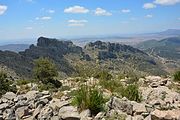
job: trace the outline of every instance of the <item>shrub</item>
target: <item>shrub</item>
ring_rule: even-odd
[[[16,92],[17,91],[16,86],[12,85],[12,82],[7,79],[7,74],[1,71],[0,74],[0,96],[4,94],[9,91]]]
[[[123,97],[125,97],[132,101],[135,101],[140,102],[141,100],[141,96],[139,92],[138,87],[136,84],[130,84],[132,85],[128,85],[128,86],[124,88],[123,92],[121,93]]]
[[[15,84],[20,86],[21,85],[25,85],[31,82],[30,80],[18,80],[15,82],[17,83]]]
[[[94,75],[94,77],[99,79],[102,80],[111,80],[112,79],[112,75],[106,71],[100,71],[102,72],[98,72],[98,73]]]
[[[47,58],[40,58],[37,60],[35,60],[35,66],[33,71],[34,71],[35,78],[40,82],[41,82],[39,86],[39,89],[42,90],[50,90],[55,91],[62,86],[62,83],[59,81],[54,79],[54,77],[57,77],[58,76],[58,72],[56,68],[54,63]]]
[[[42,82],[42,83],[47,84],[49,81],[55,79],[53,78],[58,76],[58,73],[54,63],[47,58],[40,58],[37,60],[35,60],[35,66],[33,71],[36,79],[37,79]]]
[[[180,71],[178,71],[173,75],[174,77],[174,81],[179,82],[180,82]]]
[[[100,80],[100,85],[104,88],[112,92],[118,92],[122,91],[123,87],[123,86],[120,81],[116,80]]]
[[[75,105],[77,105],[80,111],[87,109],[90,109],[92,113],[92,114],[96,114],[102,110],[103,110],[103,105],[105,101],[104,100],[102,93],[96,88],[95,87],[81,86],[77,92],[76,90],[75,96],[72,102]]]

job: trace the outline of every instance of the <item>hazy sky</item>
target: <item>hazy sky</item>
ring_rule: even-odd
[[[118,34],[139,33],[143,33],[159,31],[171,28],[180,28],[180,0],[0,0],[0,40],[11,39],[32,38],[36,38],[40,36],[56,37],[78,36],[83,35],[105,35]]]

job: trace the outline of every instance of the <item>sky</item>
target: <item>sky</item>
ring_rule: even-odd
[[[36,38],[40,36],[53,37],[65,37],[79,36],[100,35],[114,35],[129,34],[144,33],[162,31],[168,29],[180,29],[180,0],[0,0],[0,40],[32,38]]]

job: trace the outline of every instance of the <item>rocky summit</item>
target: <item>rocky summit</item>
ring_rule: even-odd
[[[105,109],[97,114],[92,114],[92,111],[88,109],[81,111],[78,110],[78,107],[72,105],[72,100],[73,96],[68,95],[74,90],[78,89],[79,83],[74,81],[71,77],[65,80],[62,80],[64,86],[70,86],[69,90],[62,90],[60,95],[58,96],[59,92],[52,93],[48,91],[39,92],[36,87],[31,87],[38,85],[29,84],[30,88],[26,93],[21,93],[15,94],[11,92],[4,94],[0,100],[0,119],[11,120],[180,120],[180,94],[175,90],[175,86],[180,86],[180,84],[172,81],[171,78],[163,78],[156,76],[150,76],[143,78],[138,79],[139,88],[140,93],[141,91],[142,98],[141,102],[138,102],[129,100],[125,97],[121,98],[114,95],[109,91],[104,89],[103,96],[110,99],[105,103]],[[98,81],[94,78],[86,79],[86,83],[81,83],[90,86]],[[122,80],[123,84],[125,80]],[[98,87],[101,88],[101,86]]]

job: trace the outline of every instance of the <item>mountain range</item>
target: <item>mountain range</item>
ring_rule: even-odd
[[[124,45],[117,43],[103,42],[101,41],[91,42],[82,47],[77,46],[70,41],[63,41],[55,39],[40,37],[37,41],[37,45],[30,45],[29,48],[24,51],[18,53],[9,51],[0,51],[0,63],[15,71],[19,76],[27,77],[31,77],[34,64],[33,65],[33,61],[41,57],[47,57],[54,61],[60,73],[61,73],[65,76],[70,76],[78,72],[78,68],[82,68],[86,66],[93,68],[99,67],[100,68],[109,70],[113,72],[122,71],[126,72],[130,70],[135,70],[140,72],[144,72],[148,74],[166,74],[166,71],[163,70],[161,64],[152,57],[143,51],[132,47],[128,45]]]

